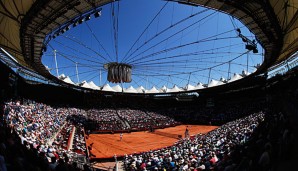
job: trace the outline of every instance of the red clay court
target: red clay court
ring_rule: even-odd
[[[173,145],[177,140],[178,142],[180,134],[184,139],[184,133],[187,126],[189,130],[189,134],[192,135],[200,133],[204,134],[213,130],[219,126],[192,125],[180,125],[180,126],[173,127],[162,129],[157,129],[153,132],[144,131],[142,132],[123,133],[123,138],[120,142],[120,133],[114,134],[90,134],[88,139],[85,140],[88,147],[93,142],[92,149],[92,153],[97,157],[93,157],[90,159],[97,159],[112,158],[115,154],[118,156],[122,156],[126,154],[138,153],[161,148]]]

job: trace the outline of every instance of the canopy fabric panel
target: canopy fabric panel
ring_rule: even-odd
[[[277,63],[281,62],[289,57],[298,50],[298,1],[296,0],[270,0],[270,6],[273,7],[274,12],[276,15],[278,19],[278,23],[275,23],[280,26],[284,36],[283,39],[283,44],[281,52],[276,62]]]
[[[20,32],[21,22],[24,17],[35,1],[10,0],[3,0],[5,1],[0,1],[0,23],[1,21],[0,28],[0,46],[10,53],[11,54],[17,59],[19,63],[27,67],[29,67],[29,66],[25,61],[23,57],[22,50],[20,42]]]
[[[81,84],[81,87],[92,89],[92,88],[88,83],[87,81],[83,81]]]
[[[101,88],[99,87],[92,81],[91,81],[89,82],[88,83],[92,89],[99,90]]]
[[[178,92],[183,91],[183,90],[175,85],[174,86],[172,89],[168,89],[168,92]]]
[[[208,87],[212,87],[217,86],[219,81],[215,80],[212,79],[208,85]]]
[[[113,89],[117,92],[122,92],[122,87],[118,84],[112,87],[112,89]]]
[[[189,91],[190,90],[194,90],[195,88],[196,87],[190,84],[187,84],[185,88],[185,89]]]
[[[75,84],[70,78],[68,75],[63,81],[70,84]]]
[[[109,84],[105,84],[102,89],[102,91],[109,91],[114,92],[115,90],[111,88]]]
[[[142,86],[141,86],[137,88],[136,89],[138,93],[142,93],[146,92],[145,88]]]
[[[146,91],[146,93],[159,93],[158,89],[155,89],[157,88],[153,86],[150,90]]]
[[[128,87],[126,90],[125,88],[125,92],[130,93],[137,93],[137,90],[133,87],[132,86]]]

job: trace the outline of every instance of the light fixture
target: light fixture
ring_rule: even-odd
[[[75,27],[80,23],[78,21],[74,21],[73,26],[74,27]]]
[[[100,16],[101,16],[101,11],[96,11],[94,14],[95,19],[96,18]]]
[[[132,73],[132,66],[128,64],[123,63],[112,62],[104,64],[104,68],[108,71],[107,79],[109,82],[116,83],[128,83],[132,81],[131,75]]]
[[[253,51],[253,53],[258,53],[258,49],[256,48],[254,48]]]
[[[84,20],[85,19],[81,17],[78,21],[79,24],[83,24],[82,23]]]
[[[61,30],[61,34],[64,34],[66,32],[66,28],[64,28]]]
[[[248,50],[253,50],[254,48],[252,45],[248,44],[244,47]]]
[[[87,21],[91,19],[91,15],[89,14],[85,17],[85,21]]]
[[[63,34],[70,29],[70,28],[69,24],[68,26],[64,27],[61,31],[62,35]]]
[[[69,25],[65,27],[66,31],[68,31],[70,29],[70,25]]]

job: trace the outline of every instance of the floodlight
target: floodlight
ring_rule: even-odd
[[[85,21],[87,21],[91,19],[91,17],[89,13],[85,18]]]
[[[101,11],[96,11],[94,14],[95,19],[96,18],[100,16],[101,16]]]
[[[84,20],[85,19],[81,17],[78,21],[79,24],[83,24],[82,23]]]

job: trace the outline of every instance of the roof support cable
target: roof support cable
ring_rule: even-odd
[[[198,12],[180,20],[173,24],[172,24],[159,32],[151,37],[150,39],[146,41],[140,46],[131,53],[126,60],[129,61],[133,59],[136,55],[135,56],[131,56],[134,54],[144,46],[146,45],[153,40],[164,33],[178,25],[196,16],[205,12],[209,11],[209,9],[205,9],[203,10]],[[195,22],[183,28],[179,31],[168,37],[167,39],[169,39],[182,32],[190,27],[195,25],[196,24],[202,21],[212,15],[216,13],[217,12],[214,12],[210,14]],[[161,42],[157,44],[157,45],[165,41],[167,40],[165,40]]]
[[[168,0],[163,6],[153,18],[145,28],[143,31],[132,45],[125,55],[123,59],[122,58],[122,62],[126,59],[128,54],[129,54],[132,49],[141,38],[151,25],[160,14],[166,6],[168,4]]]
[[[135,62],[149,58],[160,54],[175,50],[181,48],[188,47],[192,45],[194,45],[200,43],[214,41],[222,40],[226,39],[237,38],[235,37],[225,37],[221,38],[207,39],[205,39],[201,40],[183,44],[178,46],[171,47],[160,51],[149,54],[143,57],[141,58],[143,59],[139,59],[132,61],[129,62],[133,64],[135,63]]]
[[[92,35],[98,43],[100,46],[104,51],[111,61],[109,62],[112,62],[113,61],[111,57],[107,51],[97,37],[94,33],[94,32],[91,28],[87,22],[86,23],[86,24],[89,30],[92,34]]]
[[[126,62],[128,63],[132,61],[134,62],[135,61],[144,59],[142,57],[136,58],[137,57],[153,48],[168,40],[169,39],[173,38],[173,37],[187,29],[188,29],[196,24],[201,22],[211,16],[217,12],[212,12],[214,13],[209,14],[201,19],[189,25],[188,25],[180,30],[172,34],[166,38],[160,41],[154,45],[151,46],[145,50],[139,53],[134,56],[130,57]],[[165,30],[168,28],[164,29]],[[155,37],[151,38],[152,39]]]

